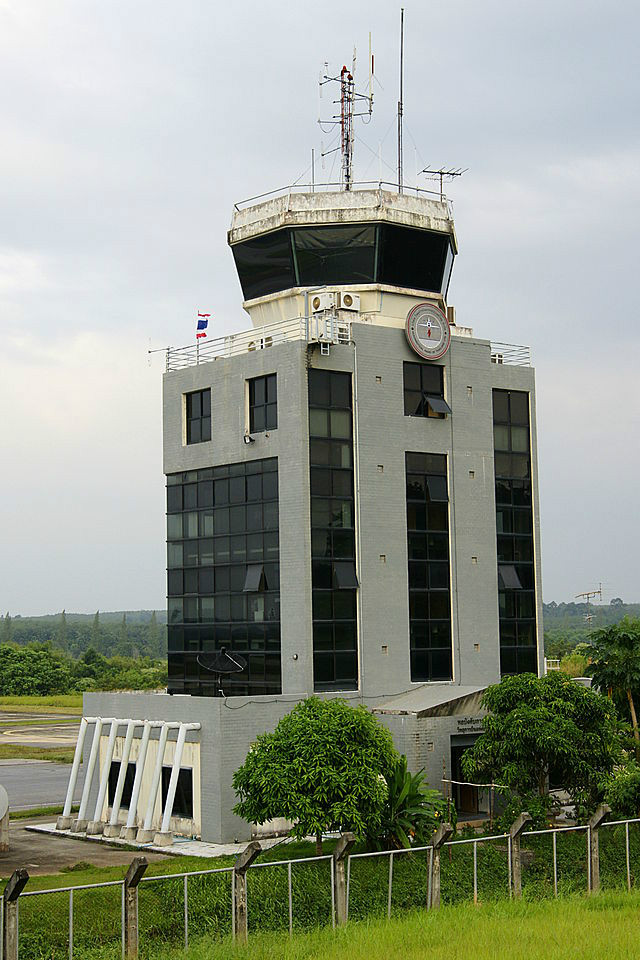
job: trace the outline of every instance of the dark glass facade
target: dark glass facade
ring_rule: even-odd
[[[211,440],[211,389],[205,389],[186,394],[186,431],[187,443],[191,444]]]
[[[452,652],[449,535],[449,503],[447,477],[447,459],[445,455],[406,452],[406,491],[407,511],[411,681],[452,680]]]
[[[255,433],[273,430],[277,428],[277,374],[270,374],[248,380],[249,396],[249,415],[250,433]]]
[[[537,671],[535,574],[534,555],[530,439],[529,394],[521,391],[493,390],[493,399],[498,573],[501,674],[512,674]]]
[[[240,654],[248,663],[243,671],[223,679],[223,691],[228,695],[281,693],[278,498],[278,459],[270,458],[169,475],[167,479],[168,601],[169,692],[214,695],[215,677],[200,661],[200,654],[224,648]]]
[[[353,460],[353,430],[351,374],[313,369],[309,373],[310,467],[313,612],[314,690],[356,689],[358,684],[357,628],[357,591],[355,539]]]
[[[446,293],[453,263],[453,252],[449,236],[442,233],[389,224],[359,224],[309,227],[285,228],[235,244],[232,249],[245,299],[250,299],[297,286],[312,286],[343,283],[379,282],[432,292]]]

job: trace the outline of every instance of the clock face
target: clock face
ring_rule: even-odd
[[[450,328],[446,317],[440,309],[433,304],[424,302],[416,305],[408,312],[406,323],[406,336],[411,347],[419,356],[429,360],[437,360],[444,356],[450,345]]]

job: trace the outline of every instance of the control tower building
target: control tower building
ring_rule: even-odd
[[[534,374],[527,347],[493,343],[458,323],[447,295],[458,244],[449,205],[438,195],[379,186],[338,191],[289,190],[235,208],[228,236],[251,329],[168,351],[163,396],[164,469],[167,480],[168,690],[165,694],[85,694],[86,726],[98,739],[85,807],[75,827],[167,842],[177,832],[216,842],[249,837],[253,828],[234,817],[232,777],[257,734],[270,730],[300,700],[314,694],[365,704],[388,726],[412,769],[426,768],[431,786],[442,788],[442,778],[460,779],[460,755],[480,731],[482,690],[505,674],[541,671],[543,657]],[[242,669],[222,676],[212,669],[222,648]],[[476,812],[484,798],[458,787],[457,805]]]

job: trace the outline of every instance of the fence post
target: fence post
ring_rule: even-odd
[[[431,897],[430,908],[438,908],[440,905],[440,852],[443,845],[453,833],[453,828],[450,823],[443,822],[439,825],[432,839],[431,844],[433,851],[431,862]]]
[[[22,868],[15,871],[7,882],[4,890],[2,907],[4,915],[4,929],[3,954],[4,960],[18,960],[19,941],[18,924],[18,901],[21,893],[30,878],[27,869]]]
[[[338,925],[346,925],[348,913],[346,871],[347,857],[356,840],[355,834],[351,832],[344,832],[340,837],[333,852],[334,864],[336,920]]]
[[[511,840],[511,872],[514,896],[520,899],[522,890],[521,880],[522,878],[520,837],[526,825],[532,821],[531,816],[527,811],[522,811],[508,830]]]
[[[603,803],[599,805],[589,821],[590,833],[590,845],[589,854],[591,867],[590,872],[590,892],[595,893],[599,891],[600,887],[599,854],[599,828],[602,823],[611,812],[611,809],[609,805]]]
[[[247,870],[262,851],[261,844],[257,841],[252,841],[238,857],[235,862],[234,867],[233,879],[235,895],[235,915],[233,919],[236,942],[247,943],[248,936],[247,889],[246,876]]]
[[[124,922],[125,956],[131,960],[138,957],[139,928],[138,923],[138,885],[148,866],[148,860],[143,857],[133,858],[124,880],[125,907]]]

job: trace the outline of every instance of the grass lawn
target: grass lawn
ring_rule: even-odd
[[[49,816],[54,817],[63,813],[63,805],[56,805],[54,806],[44,806],[20,810],[10,811],[10,821],[26,820],[30,820],[35,818]],[[79,808],[78,804],[72,807],[72,813],[77,812]]]
[[[6,696],[0,697],[0,711],[26,713],[72,714],[82,716],[82,693],[63,695],[46,697],[34,696]]]
[[[207,960],[215,955],[216,960],[355,960],[501,960],[623,960],[639,956],[638,935],[638,912],[640,908],[640,893],[615,892],[596,896],[544,902],[511,902],[445,907],[435,912],[413,911],[398,919],[355,922],[335,932],[330,928],[294,935],[258,934],[251,938],[247,948],[236,947],[229,941],[213,943],[205,937],[193,944],[188,951],[165,949],[147,956],[165,960]]]
[[[60,747],[46,748],[17,744],[0,744],[0,760],[12,759],[35,760],[46,760],[61,763],[71,763],[73,759],[75,747]]]

